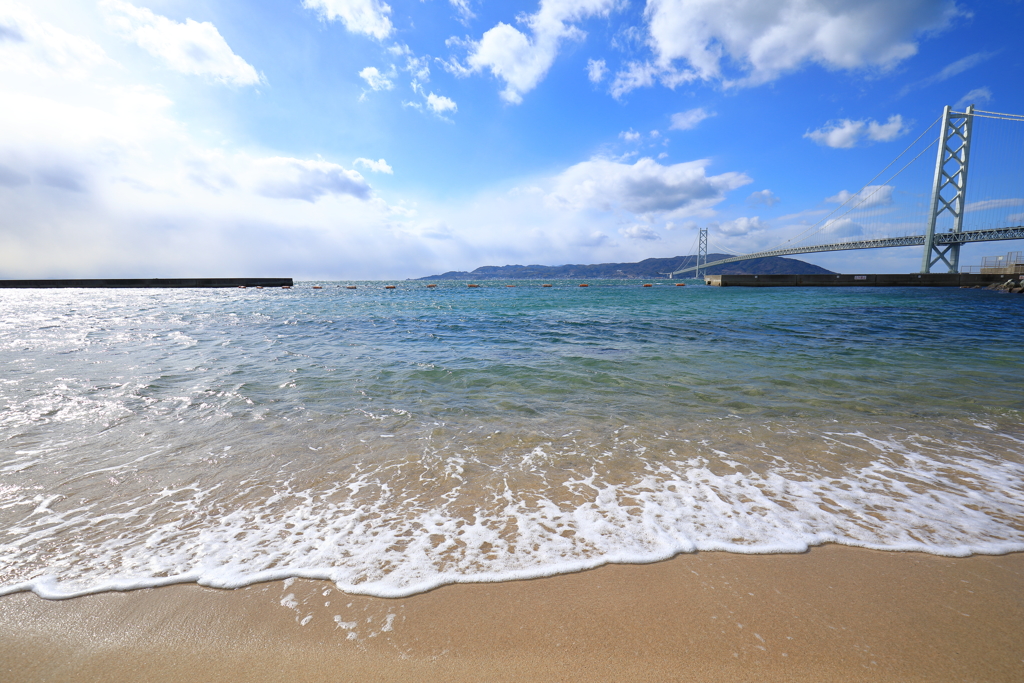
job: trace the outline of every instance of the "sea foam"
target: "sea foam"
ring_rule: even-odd
[[[222,589],[289,577],[329,579],[346,592],[398,598],[451,583],[503,581],[572,572],[611,563],[650,563],[688,552],[795,553],[826,543],[954,556],[1024,551],[1024,467],[1019,462],[977,453],[939,457],[915,451],[913,436],[897,441],[834,433],[829,437],[887,453],[839,476],[813,476],[809,471],[779,465],[757,473],[726,457],[713,466],[706,457],[673,458],[669,452],[650,459],[650,447],[632,442],[631,476],[611,469],[616,453],[595,454],[584,471],[552,468],[553,458],[539,446],[497,465],[465,456],[433,457],[359,468],[343,479],[311,488],[286,479],[269,487],[265,481],[244,481],[230,491],[223,486],[171,488],[114,503],[102,500],[78,505],[58,495],[17,489],[0,490],[0,511],[23,510],[0,549],[4,568],[2,593],[30,590],[45,598],[64,598],[105,590],[123,590],[189,581]]]

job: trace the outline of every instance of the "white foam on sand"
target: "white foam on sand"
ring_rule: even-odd
[[[829,437],[859,443],[879,454],[839,474],[787,467],[779,462],[755,472],[723,453],[719,459],[650,457],[639,448],[631,476],[611,475],[598,454],[585,469],[559,470],[541,447],[509,456],[499,474],[463,453],[365,467],[337,481],[311,487],[290,481],[240,483],[232,492],[219,485],[166,489],[120,501],[77,502],[47,491],[0,488],[0,511],[20,512],[20,519],[6,530],[0,550],[0,594],[29,590],[45,598],[64,598],[108,590],[124,590],[183,582],[226,588],[291,577],[328,579],[347,592],[398,598],[451,583],[504,581],[572,572],[609,563],[649,563],[687,552],[796,553],[826,543],[953,556],[1024,551],[1024,466],[1021,461],[958,448],[944,455],[915,451],[913,438],[886,440],[855,434],[834,434]]]

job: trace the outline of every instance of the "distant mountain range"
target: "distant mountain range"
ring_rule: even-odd
[[[696,263],[696,256],[690,255],[671,258],[651,258],[635,263],[611,263],[588,265],[569,265],[555,266],[529,265],[483,266],[470,272],[456,271],[419,278],[421,280],[553,279],[647,279],[665,277],[664,274]],[[766,257],[708,268],[708,274],[828,274],[833,272],[801,260],[779,257]],[[729,254],[708,254],[708,262],[729,258]],[[692,272],[683,276],[692,277]]]

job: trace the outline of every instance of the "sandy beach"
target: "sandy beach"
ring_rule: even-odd
[[[453,585],[404,599],[383,599],[340,593],[330,582],[303,580],[270,582],[235,590],[218,590],[187,584],[47,602],[28,592],[0,597],[0,673],[10,683],[34,681],[573,681],[1018,681],[1024,678],[1024,554],[959,558],[825,546],[800,555],[751,556],[712,552],[687,555],[651,565],[614,565],[576,574],[496,584]]]

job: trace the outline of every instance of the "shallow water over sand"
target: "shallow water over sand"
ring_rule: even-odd
[[[545,575],[613,562],[647,562],[688,551],[795,552],[825,542],[956,555],[1024,550],[1023,312],[1018,298],[964,289],[721,289],[698,286],[641,288],[636,281],[541,286],[537,283],[442,284],[432,291],[419,283],[360,283],[356,291],[325,282],[322,290],[12,291],[0,293],[0,526],[0,592],[31,589],[47,597],[187,580],[228,587],[289,575],[332,579],[345,590],[385,596],[408,594],[446,583]]]

